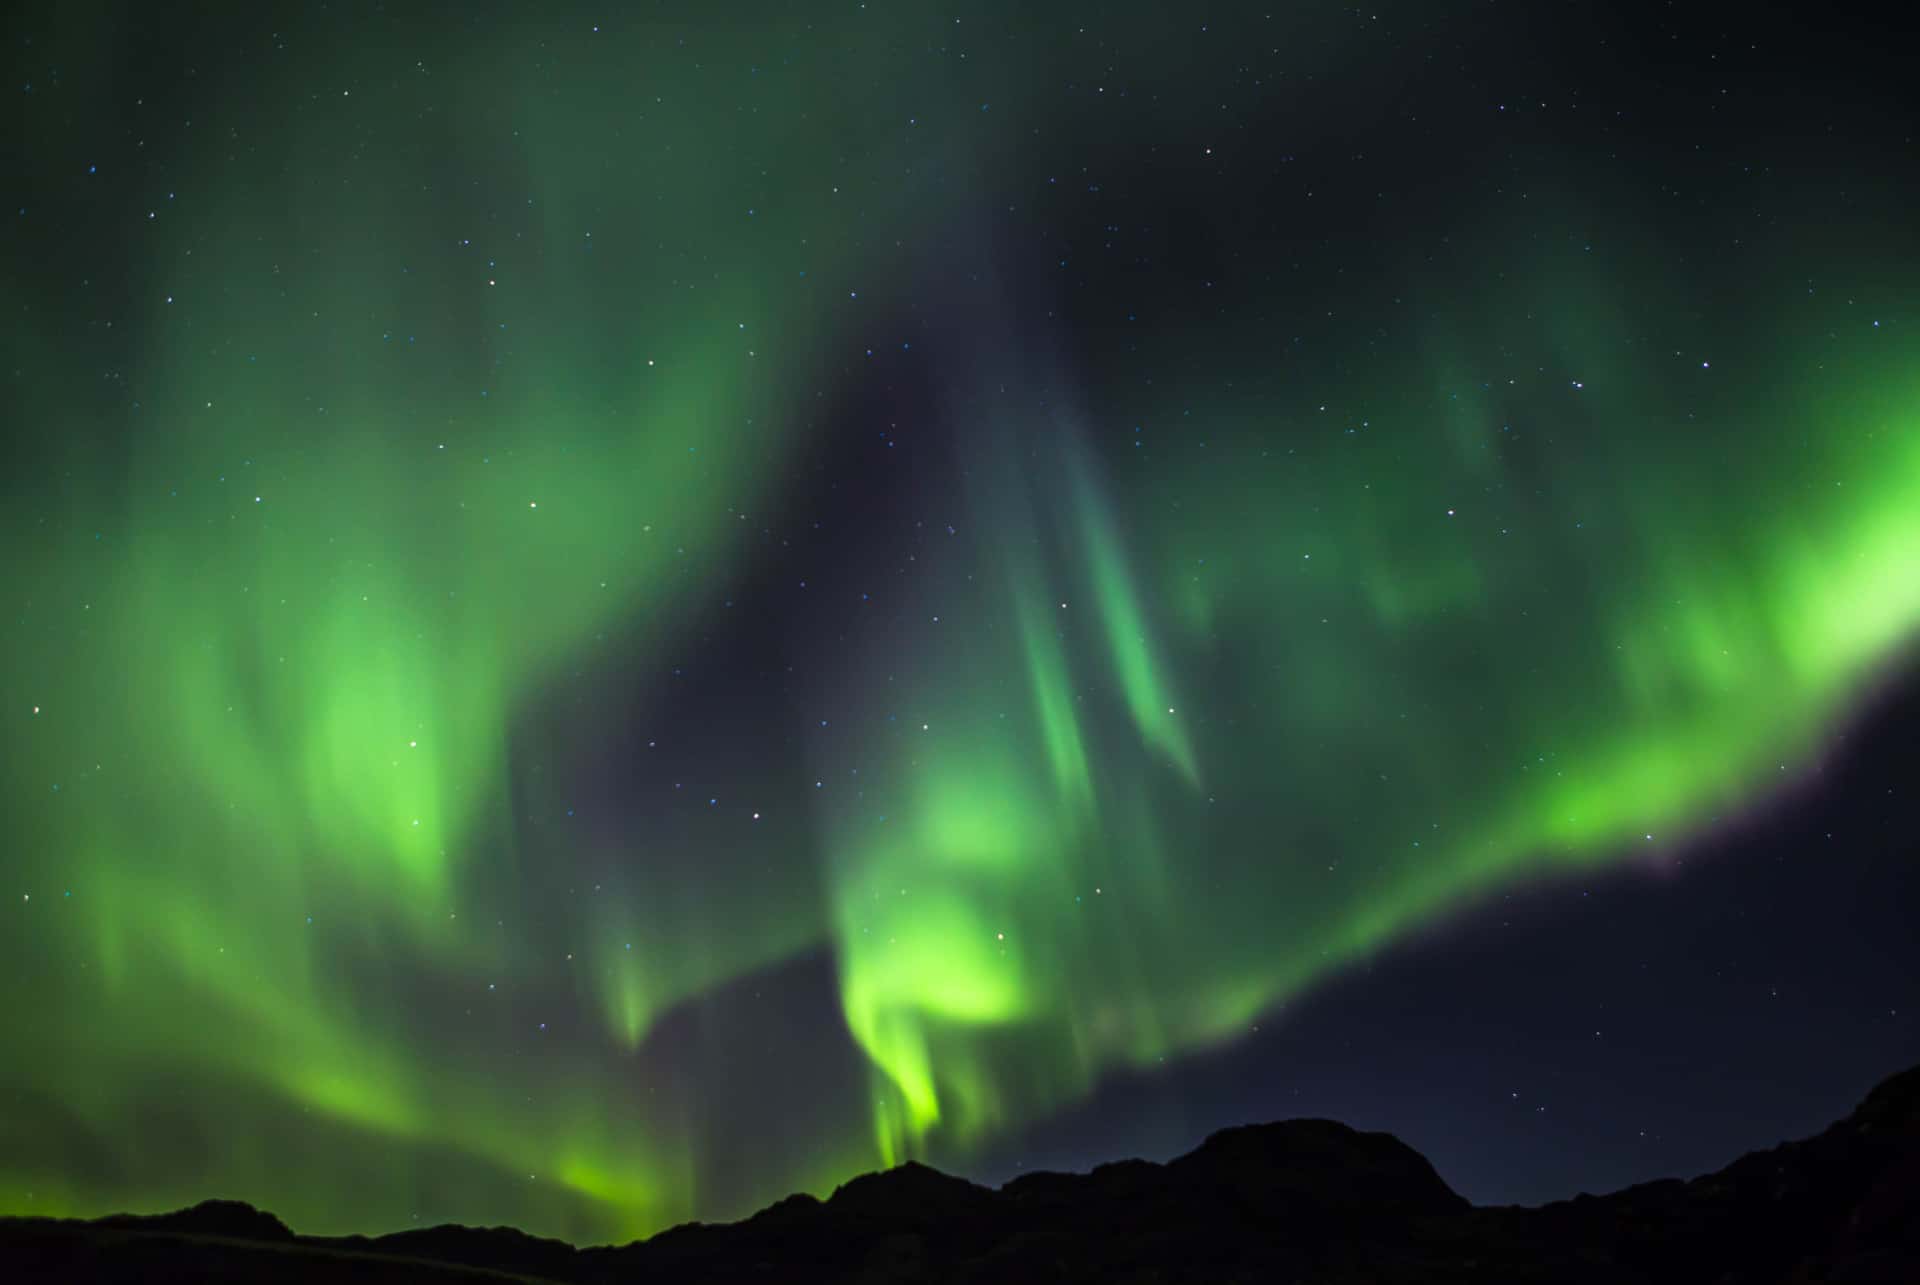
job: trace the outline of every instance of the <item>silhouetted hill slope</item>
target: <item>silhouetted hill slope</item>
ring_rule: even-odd
[[[270,1214],[222,1200],[159,1216],[118,1215],[95,1221],[0,1219],[0,1278],[21,1280],[206,1281],[471,1281],[512,1279],[575,1282],[1030,1282],[1594,1282],[1904,1285],[1920,1282],[1920,1067],[1885,1080],[1851,1115],[1816,1136],[1747,1155],[1714,1173],[1535,1207],[1474,1207],[1449,1189],[1423,1157],[1386,1133],[1361,1133],[1329,1120],[1299,1120],[1224,1130],[1165,1166],[1136,1160],[1104,1165],[1087,1174],[1033,1173],[993,1191],[914,1163],[850,1180],[824,1201],[794,1195],[737,1224],[679,1226],[641,1243],[582,1250],[505,1228],[438,1227],[373,1238],[298,1237]]]
[[[155,1215],[116,1214],[97,1220],[94,1225],[102,1228],[270,1242],[294,1240],[294,1234],[278,1217],[239,1201],[209,1199],[186,1209]]]

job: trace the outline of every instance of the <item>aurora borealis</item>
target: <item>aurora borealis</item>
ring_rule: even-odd
[[[1758,15],[1739,33],[1631,7],[1550,19],[1495,5],[1108,7],[664,4],[290,7],[33,6],[11,15],[3,540],[6,1057],[0,1059],[0,1208],[85,1214],[233,1195],[311,1231],[386,1230],[424,1215],[599,1242],[725,1216],[913,1156],[961,1169],[1127,1078],[1216,1054],[1381,954],[1508,892],[1663,863],[1817,771],[1838,729],[1908,664],[1920,616],[1920,355],[1913,133],[1891,51]]]

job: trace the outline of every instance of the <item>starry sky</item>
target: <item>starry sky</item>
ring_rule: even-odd
[[[320,1233],[464,1220],[597,1243],[724,1217],[911,1157],[980,1179],[1182,1151],[1222,1125],[1307,1114],[1396,1131],[1473,1200],[1535,1202],[1703,1168],[1823,1124],[1920,1052],[1914,755],[1902,735],[1920,715],[1920,235],[1906,48],[1840,7],[1699,14],[1666,5],[747,3],[382,5],[27,4],[7,10],[0,546],[1,1212],[94,1214],[232,1196]]]

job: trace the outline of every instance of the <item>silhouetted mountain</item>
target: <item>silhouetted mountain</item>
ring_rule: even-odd
[[[116,1214],[101,1219],[94,1225],[107,1228],[262,1241],[293,1241],[295,1235],[278,1217],[240,1201],[209,1199],[186,1209],[154,1215]]]
[[[296,1237],[274,1216],[234,1202],[210,1201],[172,1214],[80,1220],[0,1219],[0,1278],[136,1281],[233,1280],[480,1281],[518,1278],[562,1282],[986,1282],[1530,1282],[1911,1285],[1920,1279],[1920,1066],[1884,1081],[1853,1113],[1817,1136],[1754,1153],[1692,1181],[1665,1180],[1534,1208],[1472,1206],[1446,1186],[1426,1159],[1393,1137],[1316,1119],[1226,1129],[1165,1166],[1134,1160],[1100,1166],[1088,1174],[1032,1173],[994,1191],[914,1163],[852,1179],[825,1201],[794,1195],[739,1223],[677,1227],[641,1243],[582,1250],[508,1229],[445,1226],[371,1238]]]

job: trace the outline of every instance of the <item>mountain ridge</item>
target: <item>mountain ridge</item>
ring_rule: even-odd
[[[825,1199],[794,1194],[736,1223],[686,1223],[628,1245],[581,1248],[507,1228],[447,1224],[371,1237],[301,1237],[274,1215],[238,1201],[213,1200],[161,1215],[116,1214],[89,1221],[24,1217],[0,1218],[0,1273],[16,1279],[116,1280],[398,1280],[599,1282],[788,1281],[808,1282],[1171,1281],[1451,1281],[1884,1283],[1920,1281],[1920,1065],[1884,1079],[1846,1116],[1816,1135],[1755,1151],[1694,1179],[1668,1178],[1538,1206],[1474,1206],[1452,1190],[1423,1155],[1388,1133],[1366,1133],[1331,1120],[1301,1119],[1221,1129],[1168,1163],[1120,1159],[1081,1173],[1032,1172],[992,1189],[914,1162],[848,1179]]]

